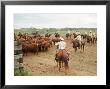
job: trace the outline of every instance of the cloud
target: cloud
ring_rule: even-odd
[[[46,14],[30,13],[27,13],[23,14],[15,14],[14,17],[14,27],[16,28],[29,27],[33,26],[34,27],[38,27],[43,28],[48,27],[46,28],[53,27],[59,28],[66,27],[97,27],[97,15],[95,13],[91,14],[76,14],[72,13],[68,14]]]

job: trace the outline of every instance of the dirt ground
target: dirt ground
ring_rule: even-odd
[[[75,54],[73,47],[72,49],[72,43],[71,45],[70,40],[66,40],[68,39],[65,40],[67,44],[67,48],[66,48],[70,54],[69,67],[69,73],[66,75],[73,76],[96,76],[97,74],[97,44],[91,44],[93,45],[87,44],[85,46],[85,50],[84,52],[80,52],[79,48],[78,50]],[[23,57],[24,63],[23,63],[25,68],[31,72],[32,76],[65,76],[64,69],[63,67],[59,73],[58,68],[56,65],[57,65],[57,64],[54,59],[55,59],[56,48],[54,44],[53,47],[49,48],[50,49],[46,52],[39,52],[38,56],[37,54],[35,55],[31,53],[28,53],[28,55]]]

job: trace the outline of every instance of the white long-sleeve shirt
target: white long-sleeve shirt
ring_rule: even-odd
[[[57,49],[65,49],[66,47],[66,42],[62,41],[58,42],[54,45],[58,46],[57,45],[60,47]]]
[[[81,35],[79,35],[75,38],[80,41],[81,41]]]

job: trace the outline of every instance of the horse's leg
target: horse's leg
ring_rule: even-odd
[[[38,47],[36,50],[38,56]]]
[[[56,65],[58,68],[58,64],[59,62],[57,58],[57,53],[55,56],[55,62],[57,62],[57,65]]]
[[[91,41],[89,41],[89,45],[91,45]]]
[[[57,68],[58,66],[58,61],[57,63]]]
[[[68,61],[66,59],[64,62],[65,66],[64,64],[65,70],[65,75],[67,75],[69,70]]]
[[[83,44],[81,44],[81,49],[82,51]]]
[[[48,51],[48,47],[45,47],[45,51]]]
[[[62,64],[62,60],[61,63],[61,67],[63,67]]]
[[[92,38],[92,44],[94,44],[94,38]]]
[[[34,48],[33,51],[34,56],[36,53]]]
[[[95,37],[94,39],[94,45],[96,42]]]
[[[81,53],[82,47],[82,43],[80,46],[81,49],[80,50]]]
[[[81,46],[81,43],[79,43],[79,48],[78,46],[79,50]]]
[[[83,53],[84,51],[84,47],[85,45],[83,43]]]
[[[63,60],[61,63],[61,67],[63,67]]]
[[[75,49],[75,54],[77,50],[77,46]]]
[[[82,42],[80,45],[80,49],[82,50]]]
[[[97,43],[97,37],[95,40],[95,43]]]
[[[95,37],[94,40],[94,45],[96,42],[95,41]]]
[[[91,46],[93,43],[93,38],[91,41]]]
[[[59,71],[60,73],[61,65],[61,61],[59,61]]]
[[[89,45],[91,45],[91,41],[89,41]]]
[[[27,49],[25,53],[26,55],[27,57]]]
[[[36,54],[35,50],[34,52],[34,56]]]
[[[93,42],[93,41],[92,37],[91,40],[91,46]]]
[[[91,41],[91,46],[93,43],[91,39]]]
[[[53,44],[52,43],[51,41],[51,48]]]
[[[95,39],[93,39],[93,44],[95,44]]]
[[[25,54],[26,53],[22,52],[23,56],[25,56]]]

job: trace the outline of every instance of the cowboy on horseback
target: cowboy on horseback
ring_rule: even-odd
[[[61,36],[60,38],[60,42],[59,42],[54,45],[58,46],[58,50],[57,50],[55,59],[57,63],[58,65],[59,63],[59,70],[60,72],[61,66],[62,68],[64,63],[65,73],[66,74],[67,74],[69,69],[68,60],[69,62],[69,55],[65,49],[66,47],[66,42],[64,42],[64,40]]]
[[[66,42],[64,42],[64,40],[61,36],[60,38],[60,42],[58,42],[55,44],[57,47],[57,49],[62,50],[64,50],[66,47]]]
[[[76,39],[79,43],[80,45],[82,40],[81,36],[80,32],[79,32],[77,37],[76,38]]]
[[[66,46],[66,42],[64,42],[64,40],[61,36],[60,38],[60,42],[58,42],[54,45],[56,45],[58,50],[56,52],[56,57],[57,59],[57,54],[60,53],[62,53],[62,56],[65,51],[68,55],[68,52],[65,50]]]

